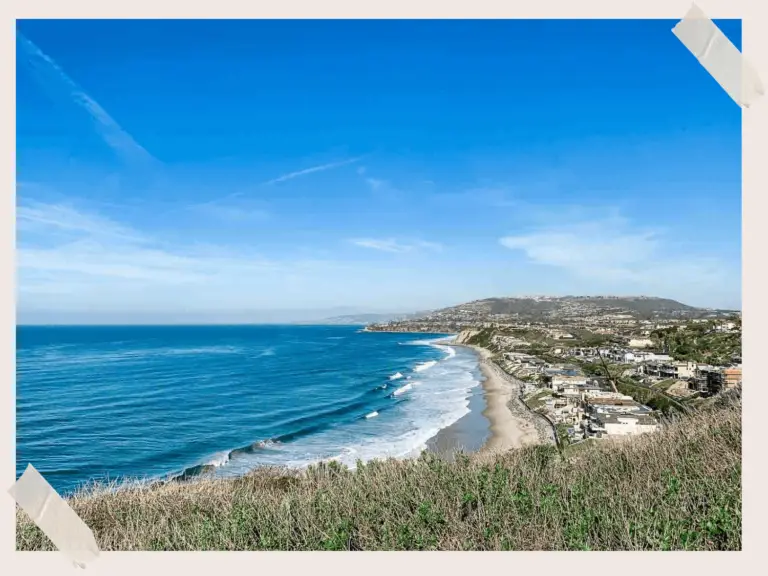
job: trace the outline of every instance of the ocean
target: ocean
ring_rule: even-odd
[[[358,326],[101,326],[79,327],[18,326],[17,330],[16,439],[18,477],[31,462],[61,494],[91,481],[188,477],[205,471],[222,476],[240,475],[260,465],[304,466],[322,460],[335,460],[350,466],[375,458],[415,456],[439,433],[467,415],[481,379],[477,358],[471,350],[443,346],[444,335],[362,332]]]

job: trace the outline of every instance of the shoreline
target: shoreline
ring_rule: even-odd
[[[489,433],[480,449],[476,450],[476,454],[491,454],[504,452],[530,445],[554,443],[552,435],[540,425],[539,419],[520,401],[520,396],[522,383],[502,371],[490,361],[491,352],[484,348],[465,344],[446,343],[445,345],[470,349],[477,355],[479,368],[484,378],[481,383],[485,405],[481,415],[488,420]],[[436,439],[450,427],[439,431]]]
[[[471,350],[477,361],[477,367],[482,377],[469,396],[469,412],[448,426],[441,429],[427,441],[423,451],[432,452],[447,460],[453,460],[456,453],[484,455],[504,452],[529,445],[546,443],[537,426],[530,422],[537,419],[522,403],[519,398],[521,383],[500,370],[490,359],[492,353],[487,349],[474,345],[454,343],[455,333],[443,335],[436,343],[447,347]],[[127,477],[123,479],[127,486],[175,483],[185,484],[220,476],[214,474],[219,465],[206,461],[186,468],[152,477]],[[245,476],[263,466],[257,466],[241,475]],[[415,458],[419,455],[415,453],[405,458]],[[78,492],[89,481],[72,492]],[[329,461],[334,459],[322,459],[317,462]],[[298,467],[294,471],[299,472],[304,467]]]

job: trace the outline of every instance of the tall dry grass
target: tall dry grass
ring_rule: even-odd
[[[463,456],[450,463],[428,454],[417,460],[372,462],[351,471],[332,464],[315,467],[303,474],[271,469],[258,470],[245,477],[227,480],[202,479],[193,483],[79,493],[69,502],[93,531],[102,550],[672,550],[737,550],[741,548],[741,401],[738,396],[669,424],[662,432],[617,443],[601,443],[565,457],[550,446],[536,446],[491,457]],[[24,550],[53,549],[50,542],[19,509],[17,513],[17,548]]]

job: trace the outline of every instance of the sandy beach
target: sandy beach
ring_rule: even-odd
[[[490,423],[490,434],[479,452],[488,454],[522,447],[528,445],[555,442],[550,428],[538,417],[529,411],[519,398],[521,383],[503,371],[490,361],[491,353],[486,349],[472,345],[454,344],[452,345],[470,348],[480,356],[480,369],[484,377],[483,385],[486,407],[482,414]]]
[[[520,403],[519,397],[520,389],[519,384],[507,375],[502,374],[500,369],[491,363],[489,359],[491,355],[487,349],[473,347],[481,357],[480,368],[485,378],[483,384],[487,406],[483,413],[489,421],[491,434],[481,451],[486,453],[501,452],[528,445],[542,443],[539,431],[533,422],[534,416],[523,406],[516,407],[515,404]]]

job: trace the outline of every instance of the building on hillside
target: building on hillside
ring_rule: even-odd
[[[667,362],[672,361],[671,357],[667,354],[661,354],[650,352],[645,352],[635,355],[641,358],[635,361],[646,361]]]
[[[586,434],[589,437],[621,436],[636,435],[655,431],[659,429],[660,425],[652,416],[645,414],[632,414],[596,413],[589,417]]]
[[[663,379],[689,379],[695,376],[697,365],[695,362],[684,362],[682,361],[672,362],[649,361],[644,364],[640,367],[640,373],[651,377]]]
[[[549,333],[552,338],[557,339],[574,339],[573,335],[567,332],[558,330],[551,330]]]
[[[588,414],[607,413],[649,413],[651,409],[637,402],[630,397],[616,398],[618,397],[593,397],[585,399],[585,409]]]
[[[699,364],[693,376],[689,381],[690,387],[695,390],[706,396],[711,396],[717,394],[724,388],[726,381],[725,379],[724,368],[715,366]],[[731,383],[737,378],[736,373],[730,373]]]
[[[584,394],[583,394],[585,402],[592,398],[609,398],[618,399],[633,400],[631,396],[608,390],[603,389],[591,390],[585,390]]]
[[[697,367],[697,363],[690,361],[677,361],[672,363],[675,370],[676,379],[686,380],[695,376],[695,374]]]
[[[588,348],[590,347],[585,348],[577,347],[578,348],[573,348],[568,351],[571,356],[589,358],[596,357],[598,352],[596,348]]]
[[[628,346],[634,348],[645,348],[653,346],[652,340],[648,338],[630,338]]]
[[[578,387],[588,385],[587,377],[582,375],[570,375],[556,374],[551,376],[550,386],[552,390],[562,392],[566,388],[576,389]]]
[[[736,387],[742,383],[742,370],[740,366],[736,367],[726,368],[723,372],[723,382],[725,389],[730,389]]]

